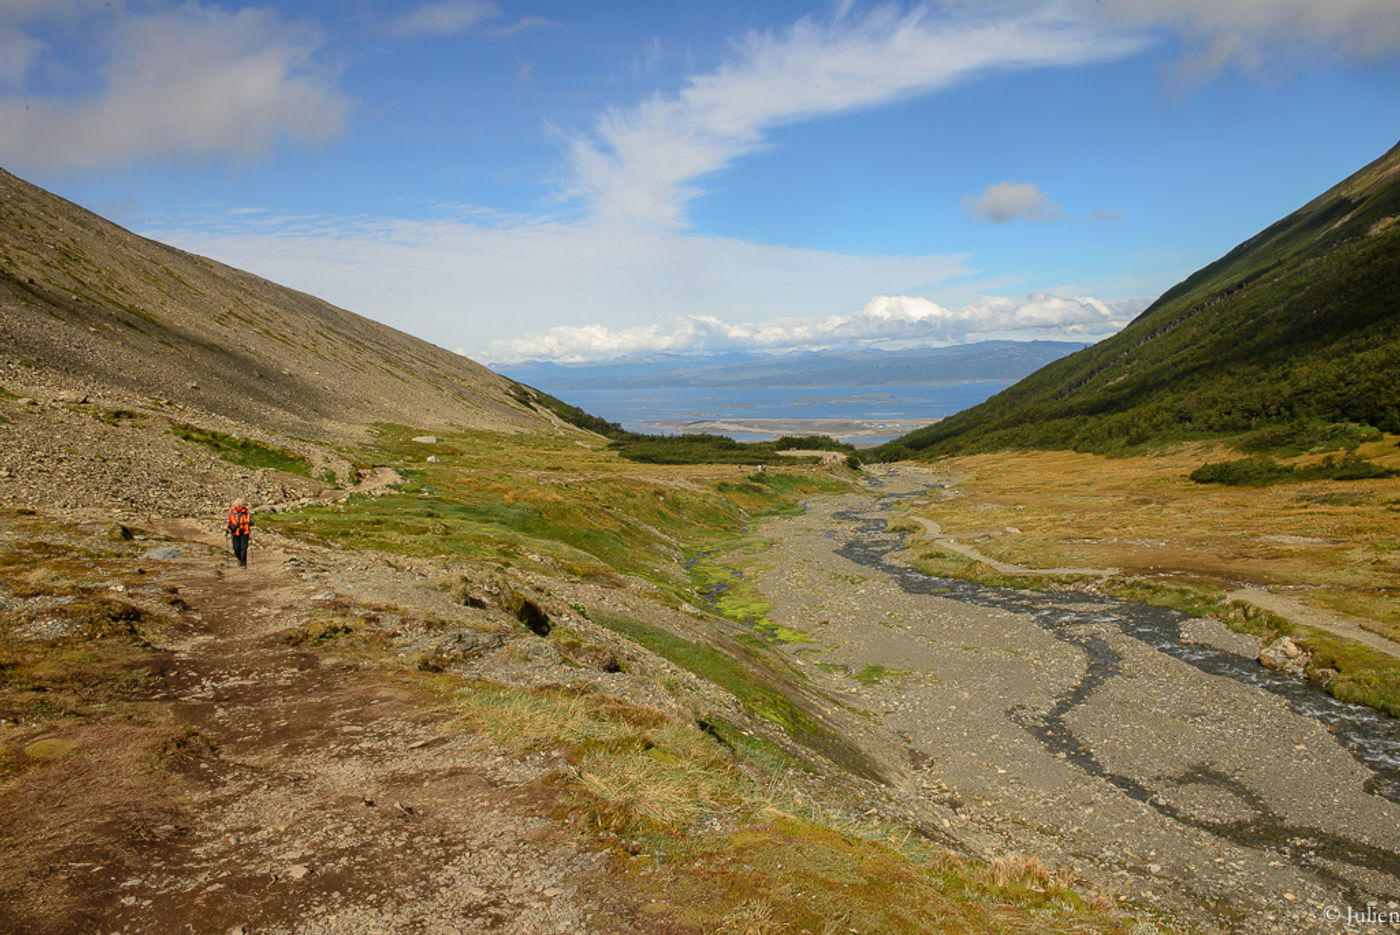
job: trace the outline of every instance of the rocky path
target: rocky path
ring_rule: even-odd
[[[886,555],[898,538],[884,532],[885,519],[908,498],[925,494],[916,483],[893,477],[880,489],[882,500],[856,494],[814,501],[805,515],[775,521],[762,530],[774,542],[759,582],[777,624],[807,631],[814,641],[788,650],[817,683],[904,740],[920,778],[906,805],[919,822],[988,855],[1018,852],[1070,864],[1113,893],[1218,931],[1284,933],[1343,931],[1346,919],[1400,911],[1400,806],[1376,793],[1376,778],[1323,725],[1270,692],[1164,651],[1126,627],[1119,609],[1087,596],[1003,592],[1001,603],[960,600]],[[1223,672],[1253,670],[1258,644],[1211,621],[1185,622],[1175,642],[1213,660]],[[1367,922],[1349,931],[1394,931],[1394,925]]]
[[[161,673],[164,697],[191,732],[186,767],[197,791],[178,816],[140,843],[140,871],[111,883],[119,894],[99,931],[367,935],[371,933],[590,932],[597,901],[586,897],[604,868],[604,855],[580,849],[547,813],[551,801],[538,780],[556,764],[553,753],[524,761],[498,754],[428,710],[423,698],[378,669],[359,667],[335,655],[291,647],[282,636],[315,601],[318,584],[303,577],[298,561],[277,550],[255,546],[249,568],[242,569],[200,547],[219,544],[214,534],[179,520],[163,530],[184,544],[179,570],[184,580],[180,592],[198,623],[197,634],[176,648]],[[611,913],[605,931],[634,931],[625,919]]]

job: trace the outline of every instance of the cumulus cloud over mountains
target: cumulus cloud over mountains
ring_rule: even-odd
[[[1067,297],[1035,292],[1019,303],[1006,297],[984,296],[953,309],[919,296],[877,296],[849,315],[814,318],[784,318],[755,322],[730,322],[706,315],[679,316],[671,321],[615,330],[600,324],[555,327],[541,334],[493,343],[485,359],[500,364],[531,360],[567,362],[595,361],[652,353],[708,353],[730,350],[758,350],[778,353],[795,350],[844,349],[956,343],[1013,335],[1047,338],[1097,338],[1118,330],[1149,303],[1145,298],[1108,303],[1090,297]]]

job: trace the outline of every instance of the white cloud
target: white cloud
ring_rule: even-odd
[[[669,321],[613,330],[601,324],[556,327],[539,334],[494,342],[484,356],[491,363],[506,364],[529,360],[583,362],[650,353],[700,353],[736,350],[786,351],[947,344],[1002,337],[1033,338],[1096,339],[1119,330],[1149,302],[1145,298],[1111,303],[1088,297],[1067,297],[1035,292],[1019,303],[1006,297],[982,296],[962,307],[949,308],[919,296],[877,296],[853,313],[815,318],[781,318],[755,322],[727,322],[708,315],[679,316]]]
[[[814,116],[882,105],[911,95],[941,88],[985,71],[1080,64],[1125,56],[1143,45],[1089,25],[1033,16],[977,22],[957,21],[920,9],[905,16],[883,7],[858,23],[842,15],[827,25],[804,18],[783,34],[752,33],[736,46],[736,59],[712,72],[693,77],[675,94],[656,94],[631,110],[610,109],[597,120],[591,134],[573,137],[570,150],[574,179],[567,194],[587,200],[600,221],[682,226],[684,207],[701,193],[696,180],[765,145],[765,132],[774,127]]]
[[[497,6],[488,0],[443,0],[443,2],[426,3],[409,13],[389,23],[385,28],[387,33],[396,38],[412,38],[457,35],[483,20],[498,17],[502,14]]]
[[[963,196],[962,207],[970,216],[984,218],[1000,225],[1015,219],[1037,222],[1054,222],[1061,218],[1061,205],[1049,201],[1047,194],[1034,184],[1013,181],[988,184],[978,196]]]
[[[88,168],[139,157],[184,156],[231,156],[244,158],[263,152],[284,137],[300,143],[319,143],[342,132],[351,104],[334,91],[327,76],[312,63],[320,41],[312,31],[262,10],[248,9],[234,13],[187,4],[171,11],[147,15],[118,14],[103,36],[107,59],[100,69],[101,93],[81,99],[19,94],[0,100],[0,160],[21,168]]]

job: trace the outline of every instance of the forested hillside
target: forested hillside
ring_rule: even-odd
[[[883,452],[887,457],[1018,448],[1062,448],[1110,453],[1162,441],[1234,435],[1264,429],[1278,438],[1304,436],[1339,422],[1361,423],[1400,433],[1400,200],[1400,149],[1399,145],[1368,166],[1168,291],[1118,335],[1050,364],[982,404],[891,443]]]

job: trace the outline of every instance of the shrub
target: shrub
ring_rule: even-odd
[[[1188,477],[1198,483],[1216,483],[1231,486],[1265,486],[1281,482],[1289,478],[1294,471],[1292,467],[1281,464],[1266,456],[1256,456],[1231,461],[1210,463],[1197,468]]]

